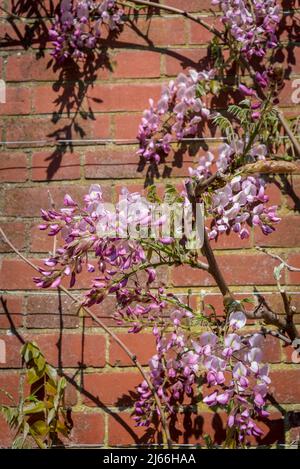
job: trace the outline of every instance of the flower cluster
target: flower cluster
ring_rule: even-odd
[[[265,235],[272,233],[275,229],[273,225],[281,221],[276,212],[277,206],[267,206],[269,199],[265,192],[266,183],[263,179],[257,176],[249,176],[237,175],[231,179],[220,188],[216,189],[211,195],[211,201],[206,207],[208,215],[212,217],[211,228],[209,234],[210,239],[215,239],[221,234],[232,231],[239,234],[242,239],[249,238],[249,233],[247,226],[259,226]],[[225,174],[237,155],[243,154],[245,144],[239,140],[230,144],[225,143],[220,146],[216,166],[220,174]],[[212,174],[211,169],[214,160],[214,156],[210,151],[207,155],[200,158],[199,164],[195,169],[191,168],[189,170],[191,177],[198,181],[203,181]],[[263,144],[255,143],[247,155],[248,161],[264,160],[267,150]]]
[[[246,318],[243,312],[232,312],[229,318],[229,330],[225,336],[223,341],[214,334],[209,334],[210,352],[204,357],[203,365],[207,372],[206,377],[208,387],[213,387],[213,392],[205,397],[203,401],[210,407],[216,406],[225,409],[228,415],[227,425],[229,429],[227,433],[231,440],[236,440],[240,443],[245,443],[248,436],[260,437],[263,433],[254,421],[255,417],[268,417],[268,412],[264,409],[269,385],[271,381],[269,377],[269,368],[267,364],[262,364],[263,353],[261,347],[263,338],[259,333],[244,337],[236,332],[246,324]],[[199,347],[203,346],[203,335]],[[226,371],[229,376],[226,377]]]
[[[177,141],[185,137],[192,137],[197,135],[204,121],[209,117],[210,113],[200,97],[206,84],[214,77],[214,71],[204,72],[197,73],[195,70],[190,70],[188,74],[180,73],[175,81],[170,81],[168,86],[164,87],[160,98],[156,106],[154,106],[154,101],[150,98],[150,108],[144,111],[143,116],[138,133],[138,139],[140,143],[140,150],[137,152],[147,160],[159,163],[162,155],[168,155],[171,150],[171,143],[174,139]]]
[[[64,207],[60,210],[42,210],[43,223],[38,227],[42,230],[47,230],[50,237],[61,233],[65,244],[56,251],[55,255],[45,260],[45,264],[51,270],[39,269],[43,277],[35,279],[37,286],[43,288],[59,286],[64,277],[70,277],[70,288],[75,285],[77,275],[81,273],[84,265],[89,273],[98,273],[93,282],[92,289],[87,293],[86,304],[90,305],[101,302],[106,294],[125,286],[126,281],[119,283],[115,279],[118,274],[126,272],[135,265],[145,262],[145,254],[143,248],[137,241],[128,239],[126,231],[128,224],[142,222],[144,217],[144,213],[135,209],[131,212],[130,207],[136,200],[140,201],[139,207],[143,207],[143,201],[140,195],[124,192],[122,198],[115,211],[102,201],[102,192],[100,186],[92,185],[88,194],[84,197],[85,206],[82,210],[75,201],[67,194],[64,199]],[[92,264],[88,258],[93,254],[96,259],[96,263]]]
[[[263,433],[254,421],[255,417],[265,417],[269,414],[264,409],[268,387],[270,382],[268,366],[262,364],[261,335],[257,334],[246,336],[237,333],[238,329],[242,329],[246,323],[246,317],[242,311],[232,312],[229,318],[229,327],[223,338],[209,331],[203,333],[198,337],[181,327],[187,319],[191,319],[194,315],[189,311],[181,308],[173,311],[170,316],[169,323],[169,331],[165,334],[166,324],[160,328],[154,324],[153,331],[156,341],[157,352],[149,361],[151,383],[169,413],[172,414],[183,401],[184,396],[192,397],[198,378],[203,376],[208,388],[214,390],[203,399],[207,406],[226,409],[228,416],[228,426],[230,438],[244,444],[247,438],[252,435],[258,437]],[[137,389],[139,397],[135,404],[135,419],[138,426],[149,426],[156,408],[152,393],[145,380]]]
[[[73,0],[62,0],[59,13],[56,17],[55,22],[49,32],[49,36],[53,43],[55,50],[51,53],[58,62],[63,62],[67,57],[80,58],[85,56],[86,52],[95,48],[98,40],[101,36],[101,29],[104,24],[111,31],[119,31],[123,23],[122,17],[124,12],[116,5],[116,0],[104,0],[99,2],[91,0],[71,1]]]
[[[232,36],[240,45],[241,52],[249,59],[253,56],[263,57],[268,49],[277,47],[278,41],[275,31],[280,20],[280,9],[275,0],[256,0],[252,1],[238,0],[212,0],[212,4],[219,5],[223,14],[222,21],[228,28]]]

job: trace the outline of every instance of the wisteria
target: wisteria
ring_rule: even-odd
[[[201,391],[202,404],[227,415],[225,447],[245,446],[254,438],[263,436],[257,420],[267,417],[266,405],[270,381],[268,365],[263,363],[263,334],[247,329],[247,318],[243,303],[235,300],[220,272],[209,241],[216,240],[223,234],[237,234],[242,240],[249,238],[254,227],[259,227],[265,236],[271,234],[280,221],[276,206],[270,203],[265,179],[257,172],[249,172],[249,167],[272,159],[274,155],[268,139],[277,124],[272,121],[272,107],[278,97],[273,68],[262,65],[244,85],[238,78],[232,86],[224,76],[225,65],[222,71],[215,66],[208,70],[197,71],[192,68],[180,74],[164,86],[157,102],[149,98],[149,108],[144,111],[138,130],[139,156],[148,164],[158,168],[174,150],[173,145],[204,136],[208,121],[224,142],[219,147],[200,149],[195,164],[187,170],[181,190],[170,184],[166,186],[164,196],[159,196],[154,186],[149,189],[148,196],[122,189],[119,201],[114,206],[105,202],[100,185],[92,185],[82,204],[66,193],[63,209],[42,210],[42,222],[38,228],[61,241],[39,269],[40,275],[33,280],[39,288],[56,288],[65,285],[81,288],[79,279],[83,271],[87,271],[89,279],[80,303],[83,308],[98,305],[110,295],[116,300],[112,314],[117,326],[127,326],[129,334],[137,334],[145,329],[152,331],[156,352],[150,359],[146,377],[137,388],[138,397],[134,404],[134,418],[137,425],[148,427],[163,411],[170,420]],[[74,2],[62,0],[58,15],[50,33],[55,48],[53,55],[59,62],[69,58],[83,58],[88,50],[95,50],[104,26],[110,31],[120,31],[124,20],[124,13],[115,0]],[[248,61],[254,56],[266,59],[266,50],[277,47],[276,29],[280,20],[279,9],[275,1],[212,0],[212,4],[221,6],[224,35],[232,57],[227,60],[230,67],[241,55]],[[174,269],[185,265],[200,270],[213,277],[224,298],[224,314],[207,316],[204,311],[186,304],[161,281],[158,269],[162,266]],[[159,211],[153,216],[152,207],[165,202],[189,209],[192,226],[196,226],[197,203],[204,207],[207,234],[203,246],[189,248],[186,235],[172,225],[168,233],[164,229],[174,217]],[[219,97],[219,90],[237,92],[244,100],[217,112],[212,105],[213,97]],[[264,90],[259,94],[254,85]],[[201,261],[205,255],[208,265]],[[157,397],[162,406],[157,405]]]
[[[208,391],[202,402],[217,410],[225,409],[228,415],[227,426],[227,439],[232,443],[246,444],[250,436],[260,437],[262,432],[254,419],[267,417],[269,413],[265,410],[266,398],[270,382],[268,365],[262,363],[263,354],[261,348],[263,337],[259,334],[244,336],[241,332],[246,323],[246,318],[243,312],[239,311],[232,312],[229,318],[229,326],[224,334],[219,336],[209,331],[204,332],[197,337],[191,332],[181,327],[186,320],[190,320],[193,316],[191,312],[181,308],[173,311],[170,316],[169,323],[169,330],[166,334],[162,332],[167,327],[160,328],[154,325],[153,332],[156,340],[157,354],[152,357],[149,362],[151,381],[170,415],[177,411],[185,396],[191,397],[196,390],[198,378],[202,377]],[[156,412],[152,394],[145,380],[138,388],[139,398],[135,403],[135,420],[139,426],[150,426]]]
[[[169,82],[168,86],[164,87],[160,99],[155,107],[153,99],[149,99],[150,108],[144,111],[143,117],[138,132],[138,139],[141,147],[138,153],[147,160],[159,163],[162,157],[168,155],[171,150],[171,142],[180,140],[185,137],[191,137],[197,135],[204,122],[208,119],[210,112],[201,97],[205,90],[209,90],[210,80],[212,80],[215,74],[213,70],[206,72],[205,71],[198,73],[195,70],[191,69],[188,74],[180,73],[176,79]]]
[[[248,238],[250,234],[249,227],[255,226],[259,226],[266,236],[275,230],[274,225],[280,222],[277,212],[277,206],[268,206],[269,198],[265,191],[266,184],[263,178],[256,176],[248,176],[238,175],[230,178],[229,182],[225,183],[222,188],[217,188],[211,195],[211,202],[207,207],[207,214],[212,217],[211,228],[209,232],[210,239],[214,239],[224,233],[230,234],[230,231],[238,234],[243,239]],[[234,142],[231,144],[224,144],[220,146],[218,157],[216,161],[216,167],[222,174],[226,173],[232,162],[238,155],[243,153],[244,146],[242,142]],[[200,157],[199,164],[196,168],[189,168],[190,176],[197,181],[202,181],[206,178],[212,175],[211,169],[214,159],[214,155],[209,152],[206,156]],[[254,160],[265,160],[266,148],[263,144],[254,144],[250,151],[250,157]]]
[[[278,45],[278,41],[276,33],[276,29],[280,20],[280,9],[275,0],[256,0],[252,1],[238,0],[212,0],[212,5],[219,5],[223,14],[222,19],[223,23],[228,29],[231,35],[239,45],[241,51],[249,60],[253,56],[264,57],[266,50],[274,48]]]
[[[102,1],[84,0],[80,1],[64,0],[60,3],[59,12],[55,18],[55,22],[49,32],[49,37],[53,42],[54,50],[52,53],[53,57],[59,62],[63,62],[67,58],[71,57],[76,59],[84,57],[87,52],[95,49],[98,41],[101,37],[103,33],[102,29],[105,27],[110,31],[119,31],[123,23],[123,10],[118,7],[115,0],[106,0]]]

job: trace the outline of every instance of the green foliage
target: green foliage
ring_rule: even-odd
[[[67,384],[65,378],[59,377],[55,369],[47,363],[44,356],[35,343],[28,342],[24,344],[21,350],[21,355],[24,361],[26,368],[26,380],[30,387],[30,393],[27,397],[22,396],[17,407],[2,405],[0,409],[11,428],[16,430],[15,437],[12,448],[19,449],[32,446],[33,441],[42,449],[45,449],[55,444],[59,443],[59,436],[68,437],[71,428],[64,402],[65,390]]]
[[[232,125],[229,119],[226,117],[220,114],[218,114],[218,115],[214,117],[213,122],[214,125],[219,127],[222,134],[225,134],[229,141],[232,141],[234,137],[234,133]]]

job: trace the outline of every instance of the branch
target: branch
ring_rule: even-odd
[[[233,294],[230,290],[224,277],[219,267],[215,256],[210,244],[206,230],[204,228],[204,242],[202,250],[208,261],[209,266],[208,271],[214,279],[224,298],[224,303],[225,309],[229,309],[230,305],[234,303],[235,299]],[[280,316],[264,306],[261,305],[252,312],[247,312],[240,303],[239,307],[244,313],[248,319],[263,319],[267,324],[271,324],[275,326],[280,330],[285,331],[292,341],[299,336],[298,332],[294,325],[290,320],[290,314],[286,318],[278,317]],[[194,191],[192,181],[186,181],[186,189],[189,201],[192,203],[194,216],[196,212],[196,203],[197,199],[195,195],[197,188]]]
[[[184,10],[173,7],[152,2],[153,1],[139,0],[127,0],[132,3],[146,6],[155,8],[169,12],[181,15],[189,19],[190,20],[199,24],[212,33],[221,39],[223,39],[222,34],[215,28],[204,21],[200,17],[196,17]],[[129,6],[127,2],[123,2],[122,0],[117,0],[117,3],[122,5]]]
[[[106,326],[90,309],[84,306],[80,306],[83,310],[89,316],[117,343],[121,349],[125,352],[132,362],[137,368],[143,377],[152,393],[159,411],[162,423],[163,430],[168,447],[168,448],[172,448],[172,441],[170,435],[169,430],[163,408],[159,398],[154,388],[150,379],[135,355],[131,352],[125,344],[119,339],[117,335]],[[40,273],[39,268],[35,265],[22,254],[21,254],[8,238],[1,227],[0,229],[0,233],[4,241],[22,260],[36,271]],[[63,286],[59,286],[58,289],[64,293],[73,300],[78,303],[76,296],[71,293]]]
[[[279,261],[290,271],[295,272],[300,272],[300,268],[297,268],[292,266],[288,264],[279,256],[275,254],[273,254],[269,252],[264,248],[256,246],[256,249],[270,256],[270,257]]]

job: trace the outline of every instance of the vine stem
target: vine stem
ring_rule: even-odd
[[[235,298],[228,285],[220,269],[213,251],[210,244],[206,229],[204,229],[204,243],[202,249],[203,253],[207,259],[209,267],[208,272],[211,274],[223,296],[224,306],[226,310],[230,310],[230,306],[236,302]],[[239,302],[239,309],[242,310],[248,319],[261,319],[265,321],[265,323],[276,326],[280,330],[286,332],[286,333],[292,341],[300,335],[288,316],[283,318],[269,309],[260,306],[253,311],[246,311],[242,304]],[[199,192],[198,186],[194,191],[191,180],[186,182],[186,189],[189,201],[192,205],[194,214],[195,214],[197,198],[195,195],[201,193],[201,188]],[[273,336],[281,338],[278,334]]]
[[[201,25],[206,29],[221,39],[223,39],[222,34],[215,28],[204,21],[200,18],[195,16],[184,10],[178,9],[178,8],[166,5],[162,5],[151,1],[143,0],[127,0],[129,2],[155,8],[184,16],[190,20],[195,22]],[[117,3],[126,6],[130,5],[126,2],[121,0],[117,0]]]
[[[172,443],[166,417],[164,411],[162,404],[146,372],[138,360],[135,354],[133,354],[125,344],[119,339],[117,335],[106,326],[90,309],[85,306],[81,306],[82,310],[96,322],[118,345],[127,355],[142,375],[154,397],[156,404],[160,414],[165,443],[170,450],[172,447]],[[40,273],[39,268],[28,259],[21,253],[18,250],[8,238],[0,226],[0,233],[5,243],[29,266],[36,271]],[[62,286],[59,286],[58,289],[67,295],[67,296],[78,304],[78,299],[69,290]]]

